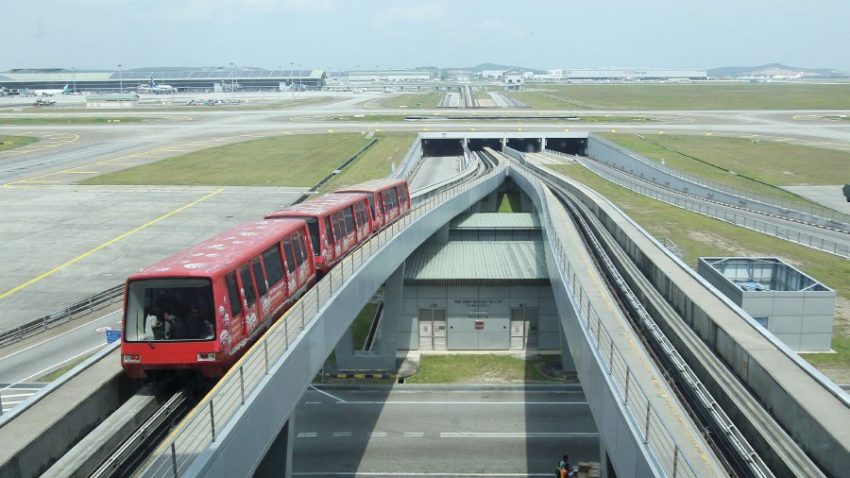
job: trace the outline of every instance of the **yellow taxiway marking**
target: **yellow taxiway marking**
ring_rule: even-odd
[[[711,132],[707,132],[706,131],[705,136],[711,136],[714,134]]]
[[[80,136],[73,133],[50,134],[30,133],[23,132],[25,133],[16,133],[15,136],[35,136],[46,139],[45,143],[40,147],[28,147],[24,149],[11,149],[6,151],[0,152],[0,158],[21,154],[25,154],[40,151],[73,143],[79,140]]]
[[[32,285],[96,253],[101,250],[126,238],[180,212],[198,204],[224,191],[220,188],[198,199],[162,215],[142,225],[136,227],[77,256],[72,259],[49,270],[19,285],[0,294],[0,299],[3,299]]]
[[[23,180],[16,181],[14,182],[25,183],[31,183],[46,184],[50,184],[57,183],[60,181],[50,180],[29,180],[25,179]]]
[[[330,133],[334,133],[334,130],[332,129],[327,129],[327,132]]]

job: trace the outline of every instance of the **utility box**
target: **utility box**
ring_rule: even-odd
[[[794,351],[801,352],[822,352],[831,350],[831,344],[836,292],[778,258],[756,257],[701,257],[698,263],[698,273],[755,319],[760,324]]]

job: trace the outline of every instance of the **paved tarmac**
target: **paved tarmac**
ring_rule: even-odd
[[[850,215],[850,201],[847,200],[843,193],[844,184],[836,185],[800,186],[785,186],[783,188],[817,203],[837,211]],[[850,184],[850,173],[844,179]],[[850,164],[848,164],[848,170],[850,170]]]
[[[307,391],[296,411],[293,471],[295,476],[314,476],[427,477],[474,476],[551,476],[560,456],[567,452],[573,462],[599,460],[598,433],[585,398],[579,386],[547,391],[511,390],[433,390],[397,386],[391,391],[380,389]]]

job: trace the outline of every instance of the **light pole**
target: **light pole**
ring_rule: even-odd
[[[76,86],[75,71],[75,67],[71,67],[72,72],[72,76],[73,90],[74,94],[76,94]]]
[[[291,97],[294,102],[295,97],[294,82],[294,63],[290,61],[290,81]]]
[[[122,65],[123,64],[118,64],[119,72],[119,77],[120,93],[124,94],[123,93],[123,72],[121,71]]]

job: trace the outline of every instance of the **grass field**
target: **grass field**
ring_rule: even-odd
[[[529,86],[525,91],[504,93],[537,109],[672,109],[693,110],[724,109],[850,109],[850,84],[628,84],[552,85]]]
[[[393,164],[398,167],[416,137],[416,133],[376,133],[375,137],[379,141],[363,154],[353,163],[321,189],[326,190],[331,190],[373,179],[385,177],[391,173]]]
[[[553,380],[538,372],[537,367],[546,360],[557,360],[555,356],[526,361],[503,355],[444,355],[436,356],[426,355],[421,358],[420,369],[416,374],[406,379],[404,383],[465,383],[472,384],[536,382]]]
[[[498,200],[498,205],[497,212],[504,213],[522,212],[520,196],[518,193],[503,192]]]
[[[655,237],[668,237],[680,247],[688,264],[695,269],[698,257],[703,256],[778,256],[837,291],[839,297],[835,325],[833,347],[837,354],[807,354],[805,358],[832,376],[836,368],[841,373],[850,372],[850,278],[850,261],[684,210],[640,195],[606,181],[579,165],[552,166],[556,170],[575,178],[602,194],[622,209]]]
[[[87,179],[81,184],[172,185],[284,186],[312,186],[371,141],[358,133],[340,134],[286,135],[243,142],[206,149],[132,168]]]
[[[89,354],[85,354],[79,357],[73,359],[57,369],[42,376],[35,380],[35,382],[40,382],[44,383],[51,382],[57,379],[93,355],[93,353]]]
[[[364,342],[367,336],[379,305],[378,303],[368,302],[358,314],[352,323],[352,344],[354,350],[362,350]]]
[[[644,135],[605,133],[604,137],[648,158],[662,162],[670,167],[711,180],[756,193],[810,205],[810,201],[775,186],[808,184],[815,185],[835,184],[841,181],[836,175],[836,171],[850,171],[850,153],[841,151],[777,142],[713,136],[679,135]]]
[[[434,91],[426,93],[410,93],[394,96],[383,101],[382,106],[389,108],[436,108],[443,97],[442,93]]]
[[[8,150],[11,149],[27,145],[32,144],[38,141],[38,139],[34,137],[22,136],[18,136],[0,135],[0,151]]]
[[[560,116],[556,118],[548,117],[535,118],[531,117],[516,118],[509,115],[495,116],[482,115],[487,119],[481,119],[479,115],[468,115],[442,114],[437,113],[426,115],[416,115],[417,119],[407,119],[409,115],[399,114],[371,114],[334,116],[325,118],[325,120],[347,122],[406,122],[419,121],[423,122],[456,121],[470,122],[483,121],[493,122],[508,121],[516,123],[555,123],[559,124],[582,123],[639,123],[654,122],[658,120],[650,116],[597,115]],[[446,121],[445,117],[452,117]]]
[[[88,117],[80,116],[78,117],[42,117],[0,118],[0,126],[31,125],[85,125],[108,124],[135,123],[167,120],[165,118],[148,117],[138,116],[117,116],[111,117],[107,116],[95,117]]]

